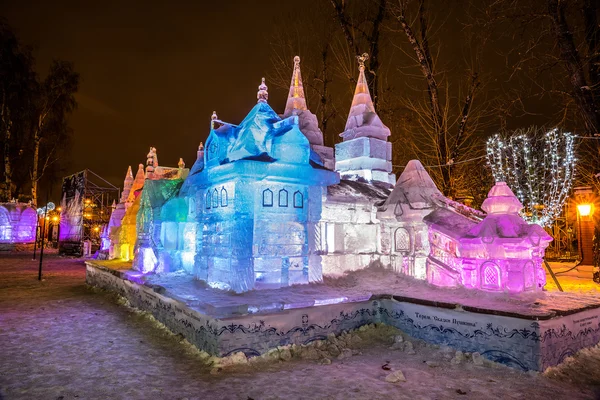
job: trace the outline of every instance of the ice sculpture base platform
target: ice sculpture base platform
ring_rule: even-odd
[[[600,298],[593,295],[549,292],[519,296],[487,295],[465,290],[440,289],[381,270],[377,279],[370,279],[369,272],[356,272],[357,276],[338,282],[235,294],[212,289],[184,275],[172,274],[168,277],[142,276],[136,271],[128,270],[130,263],[107,261],[87,261],[86,279],[88,284],[118,293],[129,300],[132,306],[150,313],[175,333],[181,333],[190,343],[211,354],[221,356],[240,351],[249,356],[259,355],[277,346],[292,344],[304,344],[368,324],[380,322],[394,326],[414,337],[430,343],[443,344],[468,352],[478,352],[487,358],[519,369],[540,371],[558,364],[582,348],[593,346],[600,341]],[[373,282],[384,282],[386,291]]]

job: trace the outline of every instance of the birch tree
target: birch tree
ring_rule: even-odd
[[[48,75],[44,81],[39,84],[35,94],[34,117],[32,125],[33,151],[31,173],[31,194],[33,202],[37,205],[38,189],[38,184],[48,167],[57,160],[56,156],[57,150],[68,138],[69,129],[68,124],[68,118],[77,105],[74,95],[78,91],[79,81],[79,74],[75,72],[73,64],[69,62],[55,60],[52,64]]]

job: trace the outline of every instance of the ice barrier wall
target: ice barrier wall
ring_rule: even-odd
[[[235,307],[227,306],[222,309],[200,310],[197,299],[192,305],[159,287],[138,282],[126,274],[88,262],[86,276],[87,284],[117,292],[128,300],[133,306],[150,313],[176,334],[181,334],[194,345],[212,355],[223,356],[242,351],[248,356],[258,356],[278,347],[294,344],[303,345],[368,324],[380,322],[396,327],[414,338],[468,352],[478,352],[488,359],[517,369],[542,371],[549,367],[557,365],[581,349],[595,345],[600,339],[600,308],[569,310],[561,314],[535,315],[501,313],[495,311],[432,301],[417,300],[389,295],[379,295],[368,298],[347,299],[343,302],[321,305],[308,302],[254,305],[270,310],[254,314],[243,301]]]

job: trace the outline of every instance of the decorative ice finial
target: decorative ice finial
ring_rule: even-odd
[[[263,77],[261,83],[258,88],[259,89],[257,95],[258,102],[262,102],[266,103],[268,99],[268,88],[266,84],[265,83],[265,78]]]
[[[147,155],[147,165],[151,165],[153,162],[153,149],[151,146],[150,149]]]
[[[212,115],[211,116],[211,121],[217,120],[218,118],[216,111],[213,111]]]
[[[286,118],[292,115],[298,115],[300,111],[308,110],[307,108],[300,69],[300,56],[294,56],[294,67],[287,101],[283,116]]]
[[[185,163],[182,158],[180,158],[178,164],[179,169],[184,169],[185,167]]]
[[[154,156],[153,147],[150,147],[150,149],[147,155],[147,163],[146,161],[147,170],[148,172],[152,172],[154,169]]]
[[[203,142],[200,142],[199,147],[198,145],[197,156],[197,160],[202,159],[204,154],[204,147]]]
[[[368,53],[364,53],[361,55],[356,57],[358,61],[359,67],[360,70],[364,70],[365,66],[365,60],[366,62],[369,58],[369,57]]]
[[[152,173],[158,165],[157,155],[156,152],[156,148],[152,147],[151,146],[149,152],[147,155],[146,172]]]

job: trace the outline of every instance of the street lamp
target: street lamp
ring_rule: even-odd
[[[592,212],[592,204],[578,204],[577,207],[578,212],[580,217],[587,217],[591,216]]]
[[[591,187],[578,187],[574,189],[574,195],[576,204],[579,229],[578,236],[578,241],[581,260],[581,264],[586,265],[593,265],[594,260],[593,253],[593,246],[594,224],[592,216],[594,212],[594,195]]]

